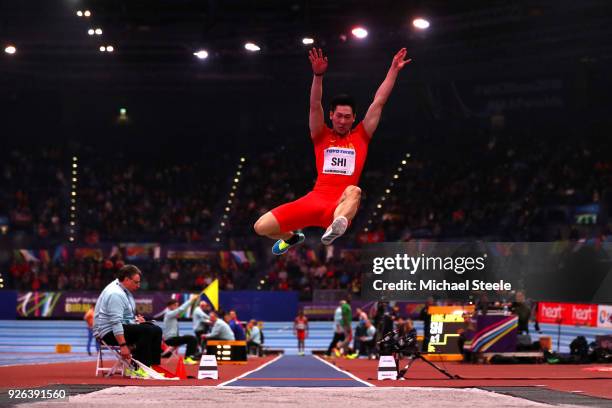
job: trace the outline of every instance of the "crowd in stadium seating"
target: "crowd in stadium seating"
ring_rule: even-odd
[[[67,198],[69,193],[68,162],[62,149],[48,148],[25,150],[13,149],[3,155],[0,178],[0,226],[3,235],[10,231],[14,234],[23,234],[36,236],[42,240],[56,240],[65,236],[68,217],[67,206]]]
[[[325,250],[318,251],[306,245],[294,251],[287,252],[287,256],[273,258],[267,268],[262,287],[266,289],[281,290],[295,290],[299,291],[303,299],[310,299],[315,289],[343,289],[357,297],[361,290],[360,268],[358,255],[354,252],[337,253],[329,256]]]
[[[215,171],[211,160],[193,160],[189,161],[175,160],[147,162],[136,158],[115,157],[111,162],[108,158],[92,156],[84,158],[80,177],[78,218],[82,238],[88,243],[116,240],[127,241],[134,240],[164,242],[201,242],[212,224],[212,214],[221,194],[221,190],[227,186],[226,175]]]
[[[111,281],[115,278],[116,272],[126,263],[119,259],[106,259],[98,261],[89,259],[64,262],[25,262],[14,260],[9,264],[8,271],[9,286],[22,291],[69,290],[101,290]],[[143,272],[141,290],[159,291],[168,290],[201,290],[218,277],[221,290],[233,290],[247,287],[250,275],[248,268],[230,264],[226,271],[222,269],[218,263],[204,260],[155,260],[157,261],[136,262]]]
[[[422,238],[448,239],[481,238],[504,240],[533,240],[574,239],[583,234],[611,235],[606,225],[611,196],[608,186],[612,185],[612,163],[605,142],[595,137],[584,139],[569,132],[560,144],[556,133],[536,137],[531,132],[473,131],[469,128],[452,133],[436,132],[440,139],[434,144],[408,138],[411,157],[394,147],[395,140],[381,138],[374,143],[361,183],[364,193],[360,211],[347,236],[337,242],[339,247],[355,247],[364,242],[406,240]],[[195,242],[213,245],[233,171],[217,164],[225,157],[206,159],[169,157],[163,161],[121,156],[102,156],[83,148],[79,154],[77,185],[77,242],[83,244],[103,242]],[[248,279],[196,262],[191,265],[173,261],[153,262],[145,267],[152,277],[143,287],[153,289],[191,288],[200,275],[223,277],[226,288],[255,288],[263,278],[265,289],[284,290],[299,289],[306,298],[317,288],[344,289],[357,293],[359,284],[354,266],[350,261],[329,259],[319,245],[310,245],[281,258],[273,258],[268,254],[272,241],[255,235],[251,228],[258,217],[275,206],[296,199],[312,187],[316,175],[312,150],[305,153],[302,148],[279,146],[276,150],[250,156],[243,171],[222,236],[225,249],[241,248],[254,250],[260,262],[250,270]],[[36,239],[27,243],[66,242],[69,226],[72,152],[56,148],[40,148],[29,151],[13,149],[1,167],[0,233],[13,237],[30,234]],[[15,286],[21,288],[100,289],[114,268],[106,268],[106,262],[76,261],[63,265],[29,263],[25,266],[11,265]],[[600,218],[590,232],[575,223],[573,207],[587,204],[601,205]]]

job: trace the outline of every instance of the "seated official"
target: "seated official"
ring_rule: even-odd
[[[256,355],[262,356],[262,342],[261,329],[257,326],[257,322],[255,319],[251,319],[247,325],[247,350],[255,350]]]
[[[358,337],[356,336],[357,343],[356,348],[358,348],[359,355],[371,355],[375,347],[375,341],[376,329],[369,319],[364,320],[363,332],[358,333],[361,335]]]
[[[209,315],[210,321],[213,325],[210,333],[202,335],[202,341],[211,340],[235,340],[234,334],[229,326],[223,319],[219,319],[216,312],[211,312]]]
[[[165,343],[170,346],[178,347],[181,345],[186,345],[185,359],[184,360],[185,364],[197,364],[197,341],[196,337],[189,335],[180,336],[179,331],[178,318],[180,314],[187,310],[198,297],[198,295],[193,295],[189,300],[179,307],[179,301],[174,299],[168,301],[166,310],[163,321],[164,325],[163,334]]]
[[[118,278],[105,287],[97,301],[94,312],[94,335],[108,344],[120,346],[120,354],[126,360],[131,360],[132,356],[131,348],[127,345],[132,346],[134,358],[148,366],[160,363],[162,332],[161,328],[151,323],[147,323],[141,315],[135,315],[136,305],[132,293],[139,288],[142,276],[142,272],[135,265],[125,265],[118,271]]]
[[[211,324],[210,319],[208,314],[211,309],[209,304],[205,301],[201,301],[198,307],[195,308],[192,315],[193,328],[196,338],[200,339],[202,335],[210,331]]]

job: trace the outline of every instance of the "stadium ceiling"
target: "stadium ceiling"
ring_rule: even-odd
[[[516,1],[458,1],[336,0],[47,0],[43,1],[0,1],[0,43],[3,47],[14,44],[18,51],[12,56],[0,55],[0,73],[77,78],[103,77],[119,65],[126,70],[153,72],[163,76],[197,75],[204,78],[233,78],[252,75],[254,64],[258,71],[275,70],[280,61],[287,62],[305,55],[304,37],[313,37],[315,43],[334,55],[351,55],[366,61],[381,57],[402,46],[408,47],[411,53],[438,67],[503,59],[516,61],[545,56],[579,58],[609,58],[612,38],[612,3],[606,0]],[[370,35],[362,41],[351,38],[350,31],[356,24],[368,28]],[[413,29],[411,22],[414,17],[427,17],[432,26],[424,32]],[[243,47],[248,40],[262,47],[257,56],[249,55]],[[204,61],[195,58],[193,52],[206,49],[211,57]],[[100,53],[100,47],[113,46],[113,54]],[[77,17],[78,10],[92,12],[90,17]],[[88,30],[102,29],[102,35],[88,35]]]

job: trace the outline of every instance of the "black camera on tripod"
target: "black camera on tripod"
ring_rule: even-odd
[[[386,333],[377,343],[381,355],[389,355],[397,353],[399,354],[408,355],[415,354],[417,351],[417,334],[415,329],[405,332],[401,332],[400,330],[396,330]]]
[[[381,340],[377,342],[381,355],[394,355],[398,378],[403,378],[406,373],[411,366],[413,362],[419,359],[435,369],[450,379],[460,379],[459,375],[454,375],[439,367],[427,359],[418,351],[417,334],[416,330],[413,328],[406,331],[397,329],[384,335]],[[402,356],[410,357],[407,365],[401,369],[399,364]]]

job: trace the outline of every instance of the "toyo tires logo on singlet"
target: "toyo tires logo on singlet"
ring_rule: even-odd
[[[333,174],[350,176],[354,173],[355,165],[355,150],[350,148],[345,148],[331,147],[324,150],[324,163],[322,173],[325,174]]]

